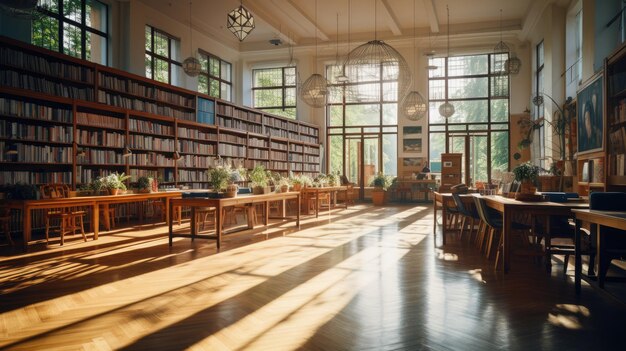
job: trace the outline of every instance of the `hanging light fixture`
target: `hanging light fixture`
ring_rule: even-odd
[[[349,78],[345,74],[343,69],[344,67],[339,55],[339,14],[337,14],[337,27],[336,31],[337,35],[336,42],[336,53],[335,66],[339,70],[333,78],[333,84],[329,85],[330,102],[338,103],[344,101],[353,101],[355,97],[353,93],[354,91],[349,84]],[[350,16],[350,5],[348,0],[348,16]],[[350,24],[350,20],[348,17],[348,28]]]
[[[404,97],[400,105],[400,112],[408,119],[414,121],[419,120],[425,116],[427,109],[427,105],[425,100],[421,94],[417,90],[416,83],[414,74],[413,78],[413,83],[414,89]],[[413,69],[415,75],[416,47],[415,40],[416,42],[415,15],[415,0],[413,2]]]
[[[454,115],[455,111],[454,105],[450,103],[447,99],[448,99],[448,92],[446,92],[446,101],[439,106],[439,114],[445,118],[449,118]],[[450,57],[450,25],[449,8],[450,7],[446,6],[447,12],[447,21],[448,19],[447,28],[447,61]]]
[[[494,56],[494,74],[500,74],[504,75],[509,74],[505,64],[509,54],[510,49],[503,40],[502,19],[502,9],[500,9],[500,41],[496,45],[493,50]]]
[[[520,59],[518,58],[514,52],[511,52],[508,59],[505,62],[505,68],[509,74],[515,75],[519,73],[522,64]]]
[[[0,11],[5,13],[10,17],[19,19],[24,20],[36,20],[42,17],[43,14],[38,10],[38,0],[2,0],[0,3]],[[47,3],[42,3],[39,7],[47,7]]]
[[[199,60],[195,56],[193,52],[192,31],[192,3],[190,0],[189,5],[189,13],[190,45],[191,56],[185,59],[182,64],[183,69],[186,74],[192,77],[198,76],[201,71],[201,65]]]
[[[357,47],[350,52],[344,66],[344,71],[351,82],[357,82],[367,80],[379,80],[380,71],[381,65],[386,75],[385,79],[397,80],[398,88],[398,97],[404,96],[410,87],[411,79],[410,70],[406,61],[400,53],[395,49],[381,40],[377,40],[377,30],[376,26],[377,16],[377,5],[378,1],[374,0],[375,24],[375,39]],[[359,89],[358,95],[366,95],[368,92],[363,89]]]
[[[243,7],[243,0],[241,0],[240,6],[229,13],[227,17],[227,28],[240,40],[238,41],[243,41],[247,36],[255,27],[254,18],[250,12]]]
[[[300,91],[300,96],[307,105],[316,108],[324,107],[326,103],[326,99],[328,94],[328,82],[323,76],[317,73],[317,0],[316,0],[315,5],[315,57],[314,64],[316,73],[312,74],[302,85]]]
[[[424,55],[428,57],[428,64],[426,67],[427,69],[432,71],[437,69],[439,67],[438,66],[431,63],[430,60],[434,58],[435,54],[435,52],[433,48],[432,47],[432,40],[431,35],[432,33],[429,29],[429,52]]]

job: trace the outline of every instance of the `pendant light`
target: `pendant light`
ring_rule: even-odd
[[[317,73],[317,0],[316,0],[315,5],[315,57],[314,64],[316,73],[312,74],[302,85],[300,92],[300,96],[307,105],[316,108],[324,107],[326,103],[326,99],[328,94],[328,82],[323,76]]]
[[[428,64],[426,67],[429,71],[433,71],[437,69],[439,67],[436,65],[432,64],[430,60],[435,57],[435,52],[433,48],[432,47],[432,36],[431,38],[432,33],[430,29],[429,30],[429,52],[424,55],[428,57]]]
[[[255,27],[254,18],[250,12],[245,8],[243,6],[243,0],[240,1],[240,6],[229,13],[227,17],[227,28],[240,40],[238,41],[243,41],[247,36]]]
[[[413,79],[413,85],[414,89],[405,96],[400,105],[400,112],[408,119],[414,121],[419,120],[425,116],[427,109],[427,105],[425,100],[421,94],[417,91],[416,72],[416,47],[415,40],[416,42],[415,15],[415,0],[413,2],[413,68],[414,72]]]
[[[446,101],[439,106],[439,114],[445,118],[449,118],[454,115],[455,111],[454,105],[450,103],[447,99],[448,99],[448,91],[446,91]],[[450,23],[449,8],[450,7],[446,6],[447,12],[447,21],[448,19],[447,28],[447,61],[449,61],[450,55]]]
[[[189,24],[190,34],[189,38],[191,56],[185,59],[182,64],[183,69],[185,73],[191,77],[197,77],[201,71],[201,66],[200,62],[193,53],[192,30],[192,3],[190,0],[189,5]]]

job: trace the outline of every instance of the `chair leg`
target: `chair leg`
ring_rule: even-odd
[[[566,254],[564,257],[564,264],[563,273],[566,277],[567,274],[567,270],[569,261],[569,254]]]
[[[46,243],[49,244],[49,235],[50,221],[49,217],[46,217],[45,222],[45,229]]]
[[[493,243],[493,239],[495,234],[495,228],[490,228],[488,242],[487,241],[487,246],[486,257],[489,259],[491,255],[491,251]]]
[[[86,233],[85,235],[84,226],[83,216],[81,215],[79,218],[81,232],[83,237],[84,241],[87,242]]]
[[[495,264],[494,269],[497,270],[498,268],[498,264],[500,260],[501,252],[503,249],[503,238],[501,234],[499,237],[497,249],[496,253]]]
[[[13,241],[12,241],[10,229],[10,224],[8,220],[7,220],[3,222],[3,231],[4,231],[8,241],[9,245],[12,246],[14,245]]]

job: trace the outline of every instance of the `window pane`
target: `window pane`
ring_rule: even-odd
[[[329,170],[333,173],[338,172],[343,175],[343,165],[344,161],[343,150],[343,136],[330,136],[330,147],[329,154],[330,152],[329,161]]]
[[[55,18],[44,16],[42,16],[32,22],[32,44],[55,51],[59,51],[59,42],[58,38],[59,28],[59,23]]]
[[[213,57],[209,57],[209,74],[210,76],[219,78],[220,76],[220,64],[219,60]]]
[[[39,0],[38,3],[38,7],[40,7],[57,14],[59,13],[59,0]]]
[[[172,60],[176,61],[180,61],[180,41],[175,39],[170,39],[171,52],[169,58]]]
[[[448,119],[448,123],[465,123],[488,122],[488,105],[487,100],[464,100],[460,101],[454,101],[455,111],[454,115]]]
[[[398,96],[398,92],[397,88],[398,84],[395,82],[391,83],[383,83],[383,95],[382,97],[383,101],[397,101],[398,99],[397,94]]]
[[[428,71],[429,73],[429,77],[431,78],[440,77],[444,77],[445,75],[445,58],[431,58],[428,63],[429,67]]]
[[[82,58],[81,30],[77,27],[67,23],[63,23],[63,41],[64,53],[78,58]]]
[[[504,53],[500,54],[494,54],[492,55],[491,64],[492,73],[501,73],[505,71],[505,63],[508,58],[508,53]]]
[[[164,34],[157,31],[155,31],[154,34],[154,53],[161,56],[165,57],[169,57],[169,38],[165,35]]]
[[[296,88],[285,88],[285,106],[295,106],[296,104]]]
[[[146,77],[148,78],[155,79],[153,78],[152,63],[152,58],[149,54],[145,54],[145,61]]]
[[[397,134],[384,134],[382,137],[383,152],[382,156],[383,166],[383,174],[390,176],[397,176],[397,162],[398,158],[397,151]]]
[[[168,83],[169,83],[169,77],[168,64],[166,61],[156,58],[154,60],[154,75],[153,79],[154,79],[161,82]]]
[[[208,94],[209,93],[208,88],[208,78],[206,75],[200,74],[198,77],[198,91],[202,93]]]
[[[184,74],[183,70],[181,65],[172,64],[170,65],[171,73],[169,83],[170,84],[175,85],[179,85],[181,81],[181,78]]]
[[[103,32],[107,32],[106,27],[107,29],[107,10],[106,5],[98,1],[94,0],[86,0],[86,24],[87,26]]]
[[[343,107],[340,105],[331,105],[329,108],[329,122],[331,126],[342,126],[343,124]]]
[[[367,84],[361,84],[354,86],[357,100],[359,102],[375,102],[380,101],[381,97],[380,92],[380,87],[381,87],[379,83],[371,83]]]
[[[220,95],[221,99],[228,100],[226,101],[231,101],[231,85],[223,82],[221,82],[220,87]]]
[[[221,61],[221,79],[227,81],[227,82],[231,82],[231,64],[227,62]]]
[[[429,135],[429,156],[431,172],[436,173],[441,173],[441,154],[445,152],[445,133],[432,133],[432,131]]]
[[[445,118],[440,115],[439,110],[439,106],[443,103],[441,102],[430,102],[429,105],[429,123],[434,124],[445,124],[446,120]],[[454,106],[454,102],[450,102],[453,104]]]
[[[391,104],[384,104],[383,107],[383,122],[382,120],[383,125],[397,125],[398,121],[397,116],[397,105],[398,104],[395,103]]]
[[[488,82],[487,78],[459,78],[455,79],[448,79],[449,87],[449,98],[466,98],[487,97],[488,91]]]
[[[297,77],[296,72],[296,68],[294,67],[288,67],[284,69],[285,80],[284,84],[287,86],[296,86],[296,79]]]
[[[439,79],[435,80],[429,80],[429,99],[432,100],[444,100],[445,98],[445,80]]]
[[[208,58],[206,55],[200,54],[199,56],[199,60],[201,67],[201,69],[202,71],[207,73],[208,75]]]
[[[253,87],[273,87],[282,85],[282,71],[279,67],[278,69],[273,69],[253,70]]]
[[[209,79],[209,95],[216,97],[219,97],[220,91],[220,85],[219,81],[213,79]]]
[[[391,63],[389,64],[383,64],[383,73],[382,80],[394,80],[398,76],[398,72],[399,68],[397,63]]]
[[[268,107],[275,107],[282,106],[282,89],[263,89],[259,90],[255,90],[253,96],[254,94],[254,106],[259,108]]]
[[[502,75],[496,76],[491,78],[491,86],[492,92],[491,90],[492,97],[508,97],[509,93],[509,79],[508,75]]]
[[[145,29],[145,50],[149,52],[152,52],[152,30],[150,26],[146,26]]]
[[[76,22],[82,23],[82,5],[80,0],[63,0],[63,13],[64,17]]]
[[[369,105],[347,105],[346,108],[346,118],[345,116],[347,126],[363,125],[380,125],[380,105],[376,104]]]
[[[491,109],[491,118],[492,122],[508,122],[509,116],[508,99],[493,99],[490,107]]]
[[[472,56],[450,57],[448,60],[448,76],[463,76],[470,75],[487,74],[488,65],[487,59],[488,55],[475,55],[477,56]]]
[[[106,38],[99,35],[88,32],[86,32],[86,59],[92,62],[101,64],[106,65],[107,59],[107,42]]]
[[[492,132],[491,135],[491,157],[492,159],[491,164],[492,172],[497,169],[503,171],[507,171],[509,166],[508,162],[509,154],[509,134],[507,130],[502,132]]]

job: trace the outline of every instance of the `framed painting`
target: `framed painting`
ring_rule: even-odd
[[[420,138],[413,138],[411,139],[403,139],[403,151],[409,153],[422,153],[422,139]]]
[[[604,148],[604,125],[603,112],[603,75],[601,73],[589,80],[577,94],[577,121],[576,126],[578,154],[591,153],[589,152],[602,151]]]
[[[403,134],[406,138],[406,136],[415,135],[421,135],[422,133],[422,126],[404,126],[403,129]]]

